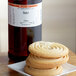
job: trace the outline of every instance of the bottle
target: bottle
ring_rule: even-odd
[[[14,61],[17,62],[25,60],[28,56],[29,54],[28,48],[29,44],[30,44],[36,41],[40,41],[42,38],[42,0],[8,0],[8,42],[9,46],[8,55],[9,59]]]

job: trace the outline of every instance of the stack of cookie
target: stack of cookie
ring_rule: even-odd
[[[67,47],[63,45],[58,43],[52,42],[39,41],[37,42],[32,43],[29,47],[30,54],[26,60],[25,72],[33,76],[54,76],[60,74],[62,71],[62,66],[61,65],[65,63],[69,60],[69,56],[68,55],[69,51]]]

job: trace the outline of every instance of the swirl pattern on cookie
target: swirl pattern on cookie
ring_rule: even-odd
[[[53,67],[59,66],[65,63],[69,60],[69,56],[67,55],[63,57],[55,59],[46,59],[48,58],[44,59],[46,58],[41,58],[30,54],[26,60],[27,65],[32,67],[35,68],[55,68]]]
[[[29,74],[33,76],[54,76],[60,74],[62,71],[62,67],[61,66],[51,69],[38,69],[27,66],[25,66],[24,71]]]
[[[49,42],[41,41],[37,41],[39,42],[35,42],[30,45],[29,48],[30,53],[32,53],[32,54],[40,57],[49,58],[56,58],[65,56],[69,53],[69,49],[65,46],[61,44],[53,42]]]

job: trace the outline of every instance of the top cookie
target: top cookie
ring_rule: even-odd
[[[35,42],[30,45],[29,48],[30,53],[39,57],[48,58],[57,58],[67,55],[69,53],[69,49],[65,46],[61,44],[53,42],[49,42],[41,41],[37,41],[39,42]]]

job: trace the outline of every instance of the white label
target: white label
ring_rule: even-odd
[[[40,25],[42,22],[42,3],[35,4],[31,5],[20,5],[9,3],[8,8],[8,13],[9,11],[8,18],[8,23],[13,26],[20,27],[34,27]]]

